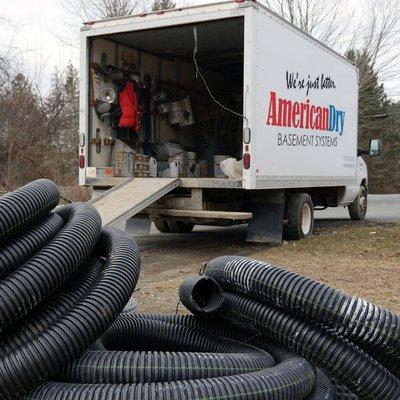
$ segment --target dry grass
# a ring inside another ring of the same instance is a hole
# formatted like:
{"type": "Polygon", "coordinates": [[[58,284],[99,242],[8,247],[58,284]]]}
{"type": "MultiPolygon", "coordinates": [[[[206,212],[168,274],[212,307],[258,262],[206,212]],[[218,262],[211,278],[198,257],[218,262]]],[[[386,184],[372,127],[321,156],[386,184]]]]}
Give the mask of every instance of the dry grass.
{"type": "Polygon", "coordinates": [[[278,246],[265,246],[250,245],[239,242],[224,244],[222,240],[216,243],[212,241],[206,244],[180,245],[178,240],[175,246],[167,244],[161,248],[142,251],[143,265],[139,284],[140,290],[136,294],[141,312],[174,312],[178,299],[178,288],[183,278],[197,273],[203,262],[222,254],[237,254],[277,264],[337,288],[342,291],[366,299],[400,314],[400,292],[399,288],[400,276],[399,260],[400,256],[400,224],[380,225],[369,224],[356,226],[352,225],[318,229],[313,237],[299,242],[286,242],[278,246]]]}
{"type": "Polygon", "coordinates": [[[67,199],[74,202],[86,202],[90,200],[91,199],[91,195],[92,189],[88,187],[83,186],[79,186],[75,185],[77,186],[65,186],[59,187],[61,194],[62,198],[62,202],[68,202],[67,199]]]}

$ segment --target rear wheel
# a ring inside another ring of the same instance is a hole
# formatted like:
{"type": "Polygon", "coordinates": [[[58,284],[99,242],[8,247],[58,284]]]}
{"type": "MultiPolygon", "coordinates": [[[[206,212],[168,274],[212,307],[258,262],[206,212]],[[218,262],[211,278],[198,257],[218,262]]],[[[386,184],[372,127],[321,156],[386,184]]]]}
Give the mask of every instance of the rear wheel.
{"type": "Polygon", "coordinates": [[[191,222],[176,221],[172,220],[167,222],[171,233],[188,233],[192,231],[194,227],[195,224],[191,222]]]}
{"type": "Polygon", "coordinates": [[[165,220],[156,220],[154,222],[156,229],[162,233],[171,233],[168,222],[165,220]]]}
{"type": "Polygon", "coordinates": [[[313,203],[311,197],[306,193],[297,193],[288,199],[285,218],[289,221],[288,222],[284,229],[284,235],[287,240],[297,240],[308,237],[313,233],[314,223],[314,216],[313,203]]]}
{"type": "Polygon", "coordinates": [[[359,190],[359,194],[353,202],[353,203],[348,206],[349,215],[352,220],[362,220],[365,218],[367,211],[367,189],[363,186],[361,186],[359,190]]]}

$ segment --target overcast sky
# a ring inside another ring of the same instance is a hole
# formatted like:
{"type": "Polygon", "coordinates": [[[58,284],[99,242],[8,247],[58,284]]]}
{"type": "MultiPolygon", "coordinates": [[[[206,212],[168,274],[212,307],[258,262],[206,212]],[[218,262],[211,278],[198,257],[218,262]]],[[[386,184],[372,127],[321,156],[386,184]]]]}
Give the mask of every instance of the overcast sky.
{"type": "MultiPolygon", "coordinates": [[[[0,36],[0,46],[12,45],[21,55],[24,71],[36,80],[42,89],[46,91],[50,84],[51,75],[55,68],[63,69],[70,59],[76,67],[79,63],[79,49],[64,42],[66,38],[71,43],[79,34],[80,21],[71,19],[62,5],[62,0],[0,0],[0,16],[6,18],[7,22],[0,36]]],[[[358,14],[357,19],[362,15],[362,5],[367,0],[350,0],[358,14]]],[[[190,4],[201,3],[212,3],[216,0],[191,0],[190,4]]]]}
{"type": "Polygon", "coordinates": [[[74,30],[79,31],[79,22],[76,20],[76,29],[65,24],[66,19],[65,12],[59,0],[14,0],[10,1],[0,0],[1,15],[7,19],[5,34],[0,36],[0,45],[7,45],[11,44],[22,57],[25,71],[40,82],[42,88],[47,89],[51,75],[56,67],[62,69],[71,60],[77,67],[79,58],[79,48],[65,44],[60,38],[73,38],[74,30]]]}
{"type": "MultiPolygon", "coordinates": [[[[75,46],[69,45],[78,37],[81,21],[70,16],[66,11],[61,0],[0,0],[0,17],[6,19],[5,27],[0,36],[0,46],[12,46],[21,56],[23,63],[23,71],[36,80],[43,91],[48,90],[52,73],[56,68],[63,69],[70,60],[77,68],[79,64],[79,50],[76,42],[75,46]]],[[[215,2],[215,0],[191,0],[190,4],[215,2]]]]}

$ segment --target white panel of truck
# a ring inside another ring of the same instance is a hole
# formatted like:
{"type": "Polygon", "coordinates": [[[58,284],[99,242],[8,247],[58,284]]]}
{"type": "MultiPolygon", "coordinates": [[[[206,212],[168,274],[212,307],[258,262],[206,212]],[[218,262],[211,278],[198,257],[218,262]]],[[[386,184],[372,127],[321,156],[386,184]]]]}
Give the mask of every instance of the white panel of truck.
{"type": "Polygon", "coordinates": [[[251,78],[247,75],[247,80],[251,79],[251,117],[250,125],[252,130],[251,147],[251,171],[253,188],[279,188],[356,185],[356,166],[358,95],[358,77],[356,68],[349,62],[267,11],[252,9],[251,17],[245,21],[252,24],[252,55],[251,78]]]}

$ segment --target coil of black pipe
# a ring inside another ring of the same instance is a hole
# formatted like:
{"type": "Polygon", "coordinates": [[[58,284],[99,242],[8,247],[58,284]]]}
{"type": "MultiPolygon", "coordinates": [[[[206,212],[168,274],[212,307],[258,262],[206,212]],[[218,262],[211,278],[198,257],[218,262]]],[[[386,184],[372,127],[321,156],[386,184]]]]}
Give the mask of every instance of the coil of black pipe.
{"type": "Polygon", "coordinates": [[[236,291],[241,293],[266,302],[271,305],[288,311],[310,322],[321,323],[359,344],[370,347],[395,358],[400,358],[400,317],[389,311],[376,306],[361,299],[345,295],[337,290],[288,270],[254,260],[236,256],[224,256],[212,260],[207,266],[205,275],[214,278],[224,289],[236,291]]]}
{"type": "Polygon", "coordinates": [[[204,314],[209,305],[205,299],[208,297],[211,304],[219,303],[216,297],[220,290],[212,286],[220,286],[223,290],[223,301],[217,313],[220,318],[246,327],[263,334],[298,353],[314,364],[319,366],[333,378],[346,385],[354,394],[363,399],[400,399],[400,385],[398,372],[399,360],[396,356],[399,350],[398,341],[399,316],[365,301],[347,296],[336,290],[290,271],[243,257],[231,256],[223,256],[215,259],[208,263],[204,272],[206,283],[201,287],[191,279],[181,286],[191,286],[192,298],[188,295],[190,287],[185,288],[186,295],[181,298],[184,304],[194,313],[204,314]],[[349,304],[354,306],[350,313],[349,304]],[[197,310],[203,307],[203,313],[197,310]],[[380,356],[376,355],[380,347],[380,356]],[[337,318],[332,321],[329,316],[337,318]]]}
{"type": "Polygon", "coordinates": [[[75,204],[62,207],[52,212],[59,200],[59,191],[53,182],[41,179],[0,198],[0,352],[0,399],[20,399],[34,388],[61,371],[91,346],[115,320],[131,296],[139,276],[140,262],[139,250],[135,242],[123,232],[117,230],[101,228],[101,219],[96,210],[85,204],[75,204]]]}
{"type": "Polygon", "coordinates": [[[194,315],[133,314],[132,307],[122,313],[138,281],[140,266],[139,250],[134,240],[122,231],[103,227],[97,211],[84,203],[57,207],[60,193],[53,182],[41,179],[0,198],[0,399],[69,400],[203,400],[207,399],[317,400],[399,399],[398,316],[364,301],[346,296],[335,290],[283,269],[240,257],[222,257],[208,262],[204,275],[190,278],[181,285],[180,300],[194,315]]]}
{"type": "Polygon", "coordinates": [[[61,382],[46,383],[31,393],[31,399],[46,399],[57,395],[56,399],[66,399],[72,396],[77,399],[165,399],[305,399],[312,393],[315,384],[315,372],[313,366],[293,353],[285,353],[277,364],[274,357],[264,350],[229,338],[210,334],[205,331],[180,324],[165,322],[154,319],[128,315],[119,317],[102,339],[105,350],[90,350],[68,368],[60,378],[61,382]]]}

